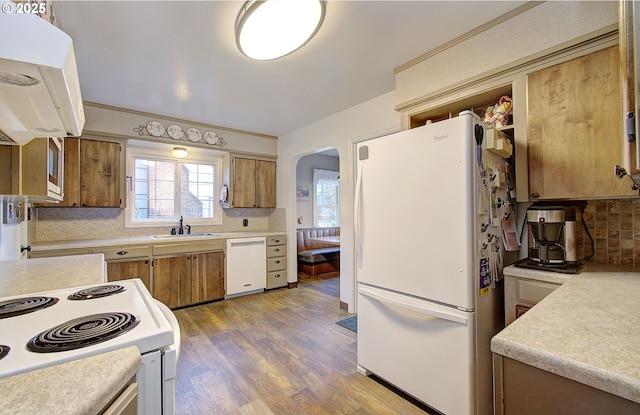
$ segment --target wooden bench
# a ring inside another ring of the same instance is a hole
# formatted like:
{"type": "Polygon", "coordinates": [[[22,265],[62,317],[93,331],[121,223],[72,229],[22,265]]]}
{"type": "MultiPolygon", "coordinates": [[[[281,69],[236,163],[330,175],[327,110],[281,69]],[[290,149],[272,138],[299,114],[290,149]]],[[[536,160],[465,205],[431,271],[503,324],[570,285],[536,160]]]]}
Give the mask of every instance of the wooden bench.
{"type": "Polygon", "coordinates": [[[336,246],[329,246],[324,243],[312,240],[310,238],[325,236],[335,236],[340,235],[340,227],[330,227],[328,228],[305,228],[297,229],[297,256],[298,272],[301,272],[312,275],[317,275],[329,273],[335,273],[340,271],[340,247],[336,246]]]}

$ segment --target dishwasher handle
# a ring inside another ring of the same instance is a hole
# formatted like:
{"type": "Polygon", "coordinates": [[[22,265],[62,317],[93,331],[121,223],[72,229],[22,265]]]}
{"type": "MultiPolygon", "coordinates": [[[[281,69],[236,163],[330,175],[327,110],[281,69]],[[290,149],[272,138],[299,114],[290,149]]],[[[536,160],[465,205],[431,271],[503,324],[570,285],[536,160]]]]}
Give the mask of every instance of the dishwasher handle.
{"type": "Polygon", "coordinates": [[[230,247],[254,246],[256,245],[266,245],[266,240],[263,236],[262,238],[247,238],[231,239],[227,240],[229,248],[230,247]]]}

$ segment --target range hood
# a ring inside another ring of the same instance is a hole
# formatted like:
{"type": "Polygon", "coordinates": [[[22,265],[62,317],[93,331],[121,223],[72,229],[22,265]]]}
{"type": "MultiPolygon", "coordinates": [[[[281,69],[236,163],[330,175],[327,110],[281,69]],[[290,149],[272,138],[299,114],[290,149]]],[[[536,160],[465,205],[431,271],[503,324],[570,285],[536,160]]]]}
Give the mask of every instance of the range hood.
{"type": "Polygon", "coordinates": [[[36,15],[17,13],[16,3],[0,1],[4,11],[0,14],[0,92],[0,143],[22,145],[37,137],[56,137],[77,136],[81,134],[85,121],[74,52],[71,38],[61,30],[36,15]],[[14,10],[5,14],[4,10],[14,10]]]}

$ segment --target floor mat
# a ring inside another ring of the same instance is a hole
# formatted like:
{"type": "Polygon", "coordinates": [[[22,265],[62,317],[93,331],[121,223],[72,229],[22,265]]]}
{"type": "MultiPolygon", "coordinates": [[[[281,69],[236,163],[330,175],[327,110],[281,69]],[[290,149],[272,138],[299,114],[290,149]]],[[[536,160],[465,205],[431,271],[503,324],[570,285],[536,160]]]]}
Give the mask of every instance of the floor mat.
{"type": "Polygon", "coordinates": [[[339,321],[335,324],[337,324],[350,330],[354,332],[357,332],[357,315],[352,316],[339,321]]]}

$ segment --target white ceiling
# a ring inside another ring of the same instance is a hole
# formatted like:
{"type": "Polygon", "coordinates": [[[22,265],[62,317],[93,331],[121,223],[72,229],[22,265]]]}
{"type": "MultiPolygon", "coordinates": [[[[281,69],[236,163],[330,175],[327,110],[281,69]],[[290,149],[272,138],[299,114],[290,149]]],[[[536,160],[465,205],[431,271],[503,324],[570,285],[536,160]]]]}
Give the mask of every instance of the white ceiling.
{"type": "MultiPolygon", "coordinates": [[[[525,3],[500,1],[335,1],[329,0],[324,23],[317,35],[305,46],[291,55],[271,61],[252,61],[239,52],[235,44],[234,24],[244,1],[60,1],[56,3],[58,23],[73,39],[83,98],[88,101],[264,134],[280,135],[395,89],[394,68],[459,36],[525,3]]],[[[508,34],[487,47],[509,47],[508,34]]]]}

